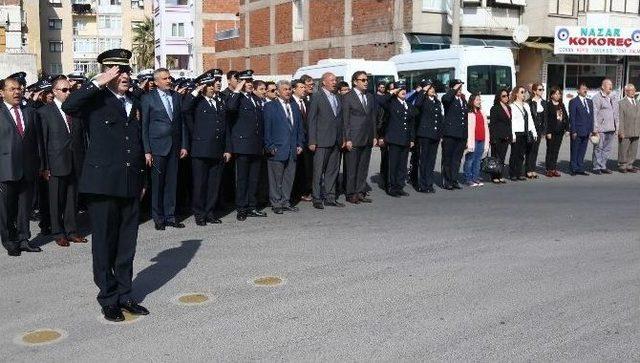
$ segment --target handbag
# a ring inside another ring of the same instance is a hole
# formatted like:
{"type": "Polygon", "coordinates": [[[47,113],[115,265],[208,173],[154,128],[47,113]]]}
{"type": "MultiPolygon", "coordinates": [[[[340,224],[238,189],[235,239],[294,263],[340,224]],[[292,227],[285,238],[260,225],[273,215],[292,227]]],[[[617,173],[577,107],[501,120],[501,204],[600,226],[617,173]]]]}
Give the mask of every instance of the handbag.
{"type": "Polygon", "coordinates": [[[593,134],[590,136],[590,140],[593,145],[598,145],[600,142],[600,138],[599,134],[593,134]]]}
{"type": "Polygon", "coordinates": [[[481,165],[482,171],[488,174],[496,175],[497,174],[501,174],[503,169],[503,165],[501,161],[497,158],[493,157],[486,157],[482,160],[481,165]]]}

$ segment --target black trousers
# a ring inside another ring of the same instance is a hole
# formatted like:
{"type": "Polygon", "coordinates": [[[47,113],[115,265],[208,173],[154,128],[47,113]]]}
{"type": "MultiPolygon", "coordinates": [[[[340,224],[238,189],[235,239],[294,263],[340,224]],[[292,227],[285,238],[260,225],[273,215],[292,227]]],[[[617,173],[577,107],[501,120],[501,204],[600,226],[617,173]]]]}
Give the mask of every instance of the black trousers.
{"type": "Polygon", "coordinates": [[[536,170],[537,159],[541,137],[539,137],[533,142],[527,144],[526,149],[526,170],[528,173],[535,172],[536,170]]]}
{"type": "Polygon", "coordinates": [[[317,147],[314,153],[313,166],[313,179],[312,188],[313,202],[317,203],[322,201],[333,202],[337,200],[337,187],[339,171],[342,154],[337,145],[330,147],[317,147]]]}
{"type": "Polygon", "coordinates": [[[313,169],[313,158],[314,153],[310,151],[306,146],[300,155],[297,155],[296,167],[296,171],[293,194],[295,199],[298,199],[302,196],[312,195],[313,169]]]}
{"type": "Polygon", "coordinates": [[[235,177],[236,179],[235,166],[235,162],[229,162],[225,164],[223,170],[221,188],[221,200],[224,204],[228,205],[232,205],[235,201],[235,190],[236,184],[235,177]]]}
{"type": "Polygon", "coordinates": [[[388,173],[389,167],[389,155],[388,153],[389,149],[388,145],[384,145],[386,146],[380,147],[380,172],[381,186],[385,191],[389,192],[389,177],[388,173]]]}
{"type": "Polygon", "coordinates": [[[547,147],[545,161],[545,165],[547,170],[557,170],[557,165],[558,157],[562,142],[563,141],[564,133],[558,134],[551,134],[551,139],[546,139],[546,145],[547,147]]]}
{"type": "Polygon", "coordinates": [[[35,203],[37,207],[39,214],[39,221],[38,225],[41,230],[49,229],[51,226],[51,220],[49,202],[49,188],[48,183],[45,179],[38,175],[35,185],[36,191],[36,198],[32,198],[35,203]]]}
{"type": "Polygon", "coordinates": [[[408,172],[409,176],[409,180],[410,184],[414,186],[414,187],[418,185],[419,181],[419,170],[420,150],[420,146],[416,143],[413,148],[408,149],[410,153],[409,162],[410,167],[408,172]]]}
{"type": "Polygon", "coordinates": [[[76,207],[77,203],[77,180],[75,174],[71,173],[70,175],[64,176],[51,176],[49,180],[49,203],[51,220],[52,232],[55,236],[65,237],[77,232],[76,215],[77,211],[76,207]]]}
{"type": "MultiPolygon", "coordinates": [[[[498,159],[503,166],[505,164],[506,154],[511,143],[509,139],[502,139],[490,144],[491,148],[491,156],[498,159]]],[[[492,178],[497,179],[502,179],[503,175],[502,170],[501,172],[491,176],[492,178]]]]}
{"type": "Polygon", "coordinates": [[[203,220],[209,217],[214,217],[215,208],[218,200],[224,165],[224,160],[221,158],[192,158],[193,200],[193,212],[196,220],[203,220]]]}
{"type": "Polygon", "coordinates": [[[372,146],[367,146],[352,147],[352,150],[346,153],[346,171],[347,175],[346,180],[346,192],[347,198],[357,194],[362,195],[366,194],[367,179],[371,156],[372,146]]]}
{"type": "Polygon", "coordinates": [[[27,241],[31,238],[29,218],[32,210],[34,182],[22,180],[20,181],[9,181],[0,183],[0,236],[2,244],[7,250],[13,250],[19,247],[20,241],[27,241]]]}
{"type": "Polygon", "coordinates": [[[458,182],[457,180],[461,161],[466,144],[465,139],[448,136],[444,136],[442,140],[442,150],[441,165],[443,188],[458,182]]]}
{"type": "Polygon", "coordinates": [[[176,199],[177,187],[178,166],[179,158],[176,150],[173,146],[168,155],[164,156],[153,155],[153,161],[151,177],[152,181],[152,217],[155,222],[161,224],[175,222],[176,199]]]}
{"type": "Polygon", "coordinates": [[[133,263],[137,241],[139,218],[139,198],[128,198],[91,194],[85,194],[93,230],[92,239],[93,269],[94,281],[99,289],[97,300],[102,307],[125,302],[131,298],[133,263]]]}
{"type": "Polygon", "coordinates": [[[407,174],[407,166],[409,150],[409,147],[395,144],[387,144],[388,152],[388,169],[389,183],[388,190],[390,193],[399,192],[403,190],[406,184],[407,174]]]}
{"type": "Polygon", "coordinates": [[[257,207],[257,194],[261,173],[261,168],[263,160],[262,156],[258,155],[236,154],[236,207],[238,211],[248,211],[257,207]]]}
{"type": "Polygon", "coordinates": [[[434,171],[440,140],[423,137],[418,137],[419,159],[419,182],[418,184],[420,188],[425,189],[433,186],[434,182],[434,171]]]}
{"type": "Polygon", "coordinates": [[[523,169],[526,151],[527,149],[527,137],[525,133],[516,133],[516,142],[511,145],[511,151],[509,163],[510,177],[514,178],[518,177],[523,176],[523,169]]]}

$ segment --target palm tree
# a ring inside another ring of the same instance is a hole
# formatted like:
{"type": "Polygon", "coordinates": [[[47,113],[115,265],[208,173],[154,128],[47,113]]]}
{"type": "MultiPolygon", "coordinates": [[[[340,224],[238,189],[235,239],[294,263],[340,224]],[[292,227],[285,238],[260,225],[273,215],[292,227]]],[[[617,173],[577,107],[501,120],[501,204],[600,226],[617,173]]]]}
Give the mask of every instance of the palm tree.
{"type": "Polygon", "coordinates": [[[145,16],[145,19],[133,28],[133,36],[132,40],[133,46],[133,52],[136,59],[136,65],[138,70],[150,68],[153,68],[154,64],[154,51],[155,47],[154,32],[154,26],[153,19],[145,16]]]}

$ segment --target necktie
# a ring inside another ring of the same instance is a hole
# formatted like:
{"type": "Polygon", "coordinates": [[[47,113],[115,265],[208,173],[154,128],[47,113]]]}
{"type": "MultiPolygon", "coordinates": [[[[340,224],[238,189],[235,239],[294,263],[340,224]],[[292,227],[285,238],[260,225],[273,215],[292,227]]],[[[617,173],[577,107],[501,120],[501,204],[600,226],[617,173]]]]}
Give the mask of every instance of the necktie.
{"type": "Polygon", "coordinates": [[[14,106],[13,108],[16,121],[17,130],[21,137],[24,137],[24,133],[25,134],[23,122],[17,107],[14,106]]]}
{"type": "Polygon", "coordinates": [[[217,108],[215,104],[214,99],[209,99],[209,103],[211,106],[212,107],[217,110],[217,108]]]}
{"type": "Polygon", "coordinates": [[[306,118],[306,111],[303,100],[301,98],[299,101],[301,113],[302,113],[303,118],[306,118]]]}
{"type": "Polygon", "coordinates": [[[335,117],[336,115],[337,117],[337,107],[335,95],[331,95],[329,98],[330,103],[335,117]]]}
{"type": "Polygon", "coordinates": [[[65,113],[65,117],[68,128],[70,133],[71,133],[72,125],[72,121],[70,116],[66,114],[65,113]]]}
{"type": "Polygon", "coordinates": [[[361,93],[362,103],[366,111],[367,106],[366,95],[363,93],[361,93]]]}
{"type": "Polygon", "coordinates": [[[287,101],[287,103],[285,103],[285,107],[288,119],[291,124],[292,126],[293,124],[293,120],[290,105],[287,101]]]}
{"type": "Polygon", "coordinates": [[[120,97],[119,99],[122,105],[123,111],[124,109],[125,114],[127,114],[126,103],[126,98],[124,97],[120,97]]]}
{"type": "Polygon", "coordinates": [[[589,112],[589,110],[588,105],[586,99],[583,99],[583,104],[587,112],[588,114],[589,112]]]}
{"type": "Polygon", "coordinates": [[[635,106],[636,105],[636,101],[635,98],[633,99],[631,99],[633,105],[635,106]]]}
{"type": "Polygon", "coordinates": [[[165,102],[168,114],[169,114],[171,120],[173,117],[173,109],[170,97],[167,93],[163,93],[163,94],[165,98],[165,102]]]}

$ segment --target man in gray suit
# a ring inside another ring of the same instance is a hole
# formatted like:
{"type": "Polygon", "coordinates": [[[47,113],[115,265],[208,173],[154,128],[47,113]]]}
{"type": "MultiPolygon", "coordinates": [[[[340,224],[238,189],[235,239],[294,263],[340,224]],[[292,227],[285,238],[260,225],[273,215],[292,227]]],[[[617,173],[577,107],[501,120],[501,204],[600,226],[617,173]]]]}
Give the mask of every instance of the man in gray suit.
{"type": "Polygon", "coordinates": [[[636,158],[638,147],[638,142],[640,134],[640,106],[635,97],[636,90],[634,84],[627,84],[624,90],[626,97],[619,101],[619,123],[618,136],[619,140],[618,157],[618,171],[622,173],[628,173],[626,172],[636,173],[638,169],[633,166],[636,158]]]}
{"type": "Polygon", "coordinates": [[[322,76],[322,88],[312,96],[308,111],[308,147],[314,153],[313,160],[313,179],[312,186],[313,206],[317,209],[324,209],[324,206],[345,207],[342,203],[338,202],[336,196],[336,185],[340,162],[340,149],[342,141],[341,99],[335,94],[336,82],[336,76],[328,72],[322,76]]]}
{"type": "Polygon", "coordinates": [[[342,113],[346,153],[346,191],[347,201],[354,204],[365,203],[371,203],[371,199],[366,197],[366,183],[371,155],[372,147],[377,145],[376,130],[376,105],[373,95],[367,93],[368,78],[366,72],[358,71],[353,74],[352,78],[353,90],[344,96],[342,113]]]}
{"type": "Polygon", "coordinates": [[[611,79],[604,79],[601,85],[601,89],[592,97],[594,117],[594,126],[593,131],[599,133],[600,141],[593,149],[593,174],[611,174],[611,172],[607,167],[608,155],[611,151],[615,139],[615,135],[618,129],[618,125],[619,121],[618,116],[618,96],[612,92],[613,86],[611,79]]]}
{"type": "Polygon", "coordinates": [[[152,167],[152,216],[157,230],[164,230],[167,225],[176,228],[184,228],[184,224],[177,222],[175,215],[178,167],[178,157],[183,158],[187,156],[188,135],[187,130],[182,118],[181,96],[171,90],[171,77],[169,71],[163,67],[154,71],[154,80],[157,88],[143,96],[141,100],[142,136],[147,166],[152,167]]]}

